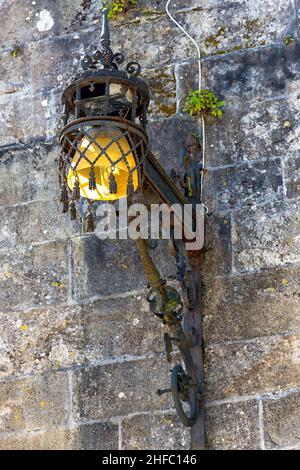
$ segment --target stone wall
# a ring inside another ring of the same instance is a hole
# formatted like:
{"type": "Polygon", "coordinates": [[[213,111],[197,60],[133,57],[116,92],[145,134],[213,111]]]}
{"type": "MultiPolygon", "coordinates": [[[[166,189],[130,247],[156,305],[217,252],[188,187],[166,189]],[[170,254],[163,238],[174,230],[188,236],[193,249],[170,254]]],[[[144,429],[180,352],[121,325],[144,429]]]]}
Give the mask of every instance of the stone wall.
{"type": "MultiPolygon", "coordinates": [[[[0,282],[0,449],[189,449],[189,433],[177,420],[169,396],[157,397],[154,391],[168,385],[169,366],[163,354],[162,327],[149,312],[145,296],[145,281],[134,245],[126,242],[101,242],[97,237],[84,235],[59,212],[57,172],[58,151],[56,129],[60,111],[60,96],[65,80],[78,70],[80,55],[97,47],[99,35],[99,8],[97,0],[1,0],[0,5],[1,18],[0,101],[0,209],[1,215],[0,244],[1,259],[0,282]]],[[[212,213],[207,222],[207,246],[203,259],[203,305],[205,340],[207,442],[210,449],[250,449],[299,448],[300,414],[300,353],[299,278],[300,247],[299,226],[300,162],[300,43],[298,39],[298,0],[184,0],[174,2],[173,10],[201,46],[206,85],[227,102],[223,119],[207,128],[207,174],[205,182],[205,200],[212,213]]],[[[112,24],[112,37],[115,47],[124,49],[128,59],[139,59],[152,94],[149,130],[153,150],[167,168],[179,165],[185,136],[192,130],[199,132],[199,123],[180,112],[187,90],[196,86],[197,74],[194,49],[185,37],[173,26],[164,12],[165,0],[139,0],[139,6],[112,24]]],[[[174,265],[157,249],[154,255],[167,275],[174,271],[174,265]]]]}

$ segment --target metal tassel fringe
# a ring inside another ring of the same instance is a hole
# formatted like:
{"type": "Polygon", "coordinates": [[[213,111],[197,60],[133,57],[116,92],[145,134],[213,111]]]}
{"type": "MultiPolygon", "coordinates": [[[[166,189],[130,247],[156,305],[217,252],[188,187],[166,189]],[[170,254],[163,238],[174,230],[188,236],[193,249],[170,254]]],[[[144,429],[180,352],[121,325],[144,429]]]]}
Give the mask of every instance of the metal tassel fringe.
{"type": "Polygon", "coordinates": [[[95,171],[93,167],[92,166],[89,174],[89,189],[92,191],[96,189],[96,178],[95,171]]]}
{"type": "Polygon", "coordinates": [[[76,220],[76,215],[77,217],[76,210],[76,205],[74,201],[75,200],[71,200],[69,206],[70,213],[70,217],[72,221],[76,220]]]}
{"type": "Polygon", "coordinates": [[[62,202],[63,206],[62,212],[64,213],[67,213],[69,209],[69,202],[70,201],[66,200],[62,202]]]}
{"type": "Polygon", "coordinates": [[[127,189],[127,195],[130,196],[134,194],[134,189],[132,175],[130,174],[128,178],[127,189]]]}
{"type": "Polygon", "coordinates": [[[61,187],[61,195],[60,202],[64,203],[64,202],[68,201],[68,196],[67,185],[65,184],[64,183],[61,187]]]}
{"type": "Polygon", "coordinates": [[[95,228],[94,223],[94,219],[93,215],[91,211],[89,211],[86,218],[86,232],[90,233],[93,232],[94,232],[95,228]]]}
{"type": "Polygon", "coordinates": [[[113,194],[117,194],[117,185],[115,177],[113,173],[113,171],[111,171],[109,179],[109,185],[110,193],[113,194]]]}
{"type": "Polygon", "coordinates": [[[63,213],[67,213],[69,209],[69,201],[67,187],[66,183],[64,183],[61,187],[61,195],[60,202],[62,203],[63,207],[62,211],[63,213]]]}
{"type": "Polygon", "coordinates": [[[78,180],[76,180],[74,184],[74,186],[72,194],[72,198],[75,202],[76,201],[80,199],[80,185],[78,180]]]}

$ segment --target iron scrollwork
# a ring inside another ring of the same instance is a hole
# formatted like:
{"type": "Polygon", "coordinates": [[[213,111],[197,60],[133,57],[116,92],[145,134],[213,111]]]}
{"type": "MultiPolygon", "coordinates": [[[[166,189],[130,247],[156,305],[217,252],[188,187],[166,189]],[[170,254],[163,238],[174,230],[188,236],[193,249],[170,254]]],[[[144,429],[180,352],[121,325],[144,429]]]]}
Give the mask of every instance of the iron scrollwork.
{"type": "MultiPolygon", "coordinates": [[[[170,333],[164,333],[164,340],[167,359],[171,364],[174,346],[178,349],[182,357],[183,365],[178,363],[173,368],[171,374],[171,384],[170,388],[156,392],[159,396],[166,393],[171,393],[176,411],[183,424],[188,427],[192,427],[196,422],[200,413],[202,394],[202,384],[199,380],[199,375],[193,357],[193,348],[199,347],[201,339],[198,332],[185,321],[190,312],[197,308],[199,302],[198,295],[199,291],[194,279],[191,258],[186,251],[184,240],[176,240],[173,233],[169,244],[170,254],[176,258],[177,272],[176,278],[182,290],[182,295],[174,288],[166,285],[166,281],[162,280],[150,256],[144,252],[148,247],[144,241],[138,242],[139,251],[148,277],[150,288],[148,299],[151,311],[169,328],[170,333]]],[[[184,191],[187,202],[194,205],[200,202],[201,166],[197,161],[199,150],[199,141],[193,136],[189,136],[186,141],[186,154],[184,160],[184,173],[183,177],[173,174],[173,178],[179,182],[184,191]]]]}
{"type": "Polygon", "coordinates": [[[195,308],[197,301],[197,295],[194,283],[192,277],[192,269],[191,265],[190,260],[187,255],[184,242],[181,240],[174,239],[173,236],[169,243],[170,252],[175,256],[176,260],[177,270],[177,274],[176,278],[180,285],[183,291],[184,301],[186,308],[191,309],[195,308]]]}
{"type": "Polygon", "coordinates": [[[157,315],[165,325],[169,327],[171,334],[165,333],[164,337],[167,359],[170,363],[172,360],[172,353],[175,345],[178,349],[183,359],[184,367],[180,364],[176,364],[173,369],[171,375],[171,388],[156,392],[159,396],[165,393],[171,393],[173,398],[174,405],[178,415],[184,425],[190,428],[197,421],[200,407],[201,393],[201,384],[197,382],[196,369],[191,352],[191,349],[196,346],[197,340],[197,333],[195,329],[191,328],[184,329],[182,325],[183,321],[183,302],[179,293],[174,289],[168,286],[165,286],[160,290],[156,288],[152,288],[148,297],[151,311],[157,315]],[[189,408],[188,412],[185,408],[186,404],[189,408]]]}
{"type": "MultiPolygon", "coordinates": [[[[81,61],[81,65],[84,71],[93,70],[97,70],[102,67],[105,69],[118,70],[120,65],[125,62],[125,58],[124,54],[120,52],[114,53],[113,52],[110,46],[111,43],[110,38],[109,23],[108,25],[107,12],[108,12],[105,8],[103,11],[103,23],[101,36],[100,47],[90,55],[86,54],[81,61]]],[[[125,68],[125,72],[132,77],[138,77],[141,72],[141,66],[136,62],[129,62],[125,68]]]]}
{"type": "Polygon", "coordinates": [[[140,75],[141,71],[141,66],[137,62],[131,61],[133,62],[129,62],[126,67],[126,72],[130,75],[134,77],[138,77],[140,75]]]}

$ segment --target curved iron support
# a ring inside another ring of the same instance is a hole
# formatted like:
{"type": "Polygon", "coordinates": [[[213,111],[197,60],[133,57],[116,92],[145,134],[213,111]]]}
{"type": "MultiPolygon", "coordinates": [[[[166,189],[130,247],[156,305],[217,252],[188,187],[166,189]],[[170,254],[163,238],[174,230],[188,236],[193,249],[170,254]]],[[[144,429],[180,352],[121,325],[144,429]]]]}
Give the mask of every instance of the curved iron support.
{"type": "MultiPolygon", "coordinates": [[[[169,328],[171,334],[165,333],[164,337],[168,362],[172,360],[173,343],[177,346],[182,357],[185,369],[177,363],[172,372],[171,388],[164,390],[159,390],[158,395],[165,393],[172,393],[175,407],[180,418],[184,425],[191,427],[191,450],[205,450],[203,383],[202,321],[201,316],[201,286],[200,251],[187,251],[183,240],[177,240],[173,238],[169,244],[170,253],[176,258],[177,268],[177,279],[180,283],[183,293],[183,297],[163,280],[148,251],[148,240],[137,240],[136,242],[149,284],[150,290],[148,297],[151,311],[159,317],[169,328]],[[183,405],[187,400],[190,406],[190,414],[185,413],[183,405]]],[[[202,166],[198,163],[200,147],[196,136],[188,135],[185,143],[184,170],[184,178],[175,172],[169,177],[150,151],[145,161],[145,184],[143,190],[145,198],[148,203],[164,202],[170,206],[177,203],[181,205],[190,204],[195,208],[200,202],[202,166]],[[184,197],[176,185],[177,181],[185,191],[184,197]]]]}
{"type": "MultiPolygon", "coordinates": [[[[182,355],[185,371],[181,365],[177,364],[172,371],[171,388],[166,390],[159,390],[157,394],[172,393],[175,407],[179,417],[185,426],[192,427],[198,421],[202,406],[202,365],[201,356],[198,357],[193,351],[195,348],[199,349],[199,342],[201,345],[201,337],[196,328],[190,320],[191,305],[187,302],[187,312],[183,315],[183,301],[179,293],[173,288],[166,285],[166,281],[162,278],[149,253],[147,240],[137,239],[136,243],[148,281],[150,289],[148,297],[151,311],[160,318],[162,322],[168,326],[170,331],[171,335],[166,333],[164,338],[166,347],[167,357],[171,363],[171,352],[175,343],[182,355]],[[190,414],[186,413],[181,402],[189,402],[190,410],[190,414]],[[199,358],[200,360],[200,372],[199,369],[199,358]]],[[[204,433],[202,433],[202,442],[193,448],[204,448],[204,433]]]]}

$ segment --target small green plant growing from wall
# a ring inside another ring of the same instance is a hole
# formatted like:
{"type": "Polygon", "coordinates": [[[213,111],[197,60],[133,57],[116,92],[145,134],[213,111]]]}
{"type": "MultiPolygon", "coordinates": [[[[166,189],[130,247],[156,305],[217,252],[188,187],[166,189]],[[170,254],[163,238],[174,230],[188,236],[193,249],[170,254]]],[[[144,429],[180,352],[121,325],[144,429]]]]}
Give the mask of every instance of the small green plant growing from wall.
{"type": "Polygon", "coordinates": [[[287,35],[286,37],[285,35],[283,42],[284,40],[284,44],[287,46],[294,43],[295,41],[294,37],[291,35],[287,35]]]}
{"type": "Polygon", "coordinates": [[[183,111],[187,113],[192,116],[200,117],[200,116],[212,118],[220,118],[223,114],[223,109],[225,102],[219,100],[211,90],[207,89],[203,89],[201,90],[191,90],[188,95],[184,104],[183,111]]]}
{"type": "Polygon", "coordinates": [[[109,0],[102,2],[102,7],[104,7],[108,9],[108,18],[111,19],[115,19],[119,14],[126,13],[129,8],[134,6],[137,5],[138,0],[109,0]]]}

